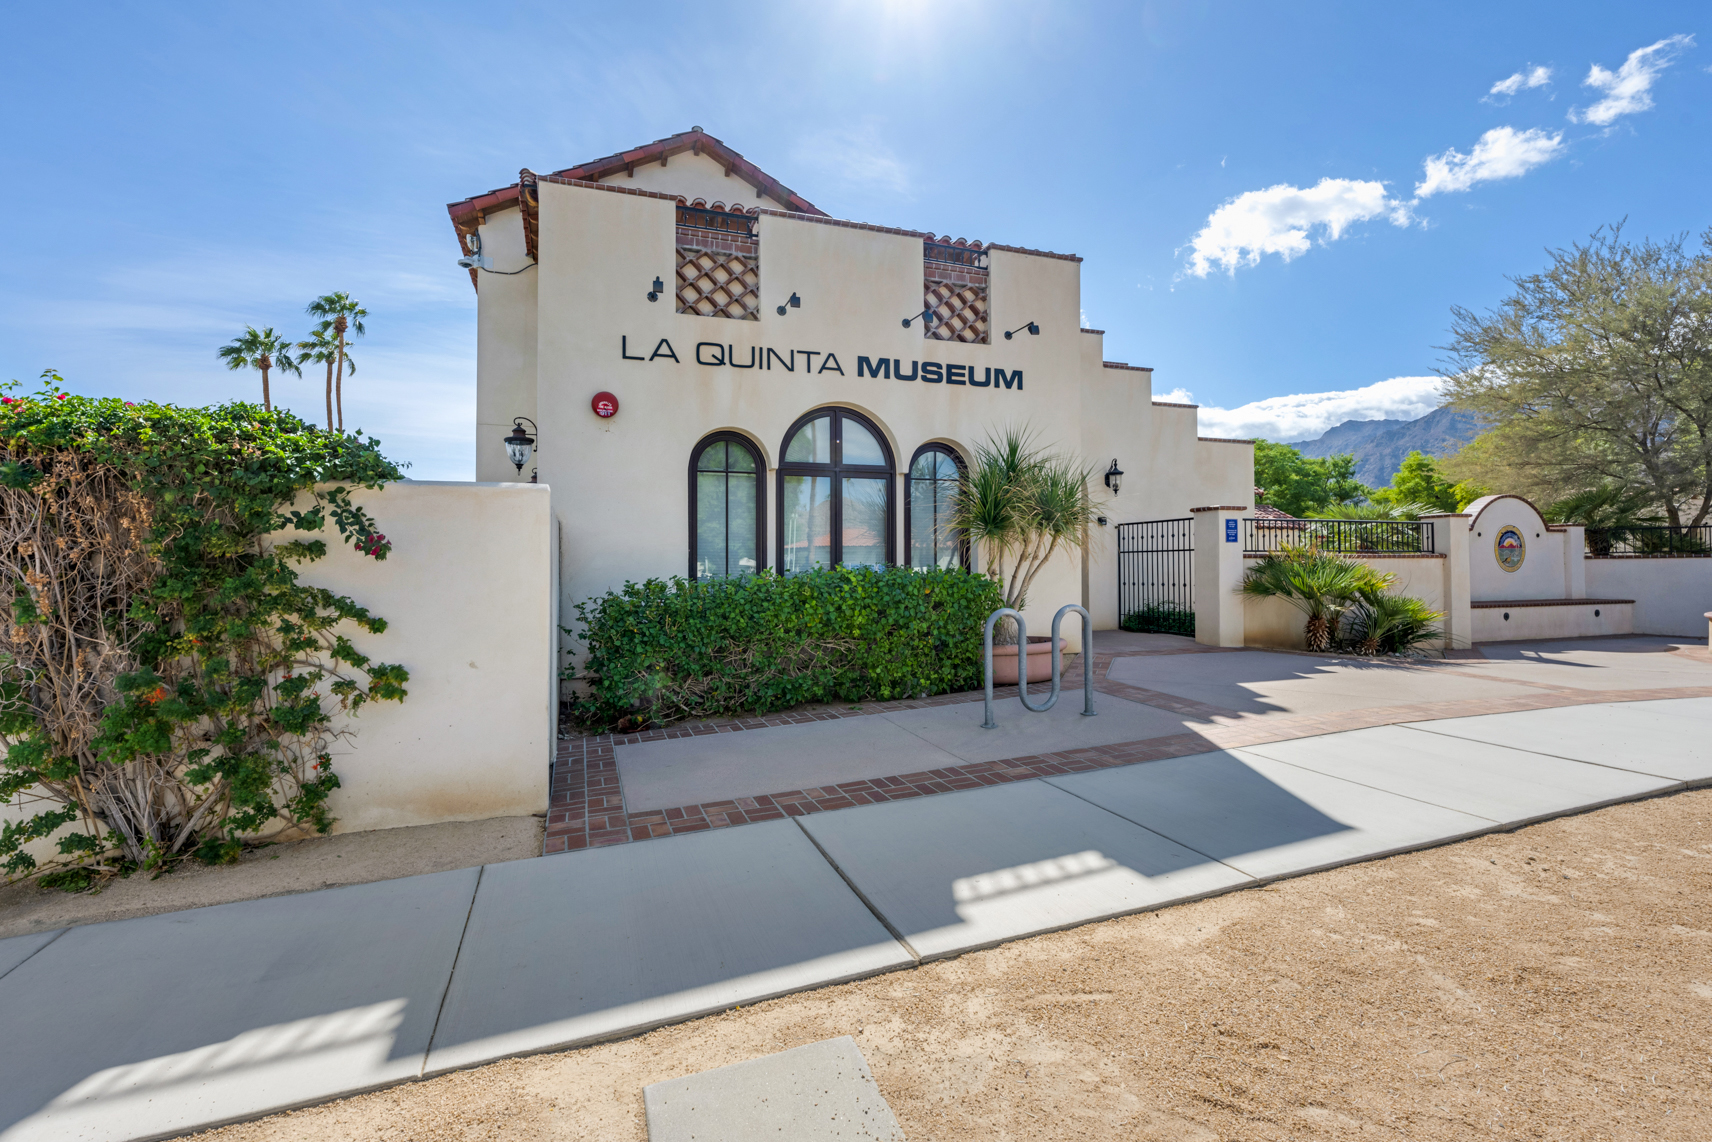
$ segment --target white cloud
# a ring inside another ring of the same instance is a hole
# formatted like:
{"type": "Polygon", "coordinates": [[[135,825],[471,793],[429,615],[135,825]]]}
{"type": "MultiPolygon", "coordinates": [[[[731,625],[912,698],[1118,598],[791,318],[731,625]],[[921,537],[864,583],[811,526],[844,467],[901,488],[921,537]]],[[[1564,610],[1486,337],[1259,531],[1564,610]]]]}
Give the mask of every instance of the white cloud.
{"type": "Polygon", "coordinates": [[[1535,66],[1525,72],[1519,71],[1493,85],[1488,94],[1488,102],[1492,96],[1512,96],[1525,89],[1533,89],[1549,84],[1552,74],[1552,69],[1545,66],[1535,66]]]}
{"type": "Polygon", "coordinates": [[[1562,150],[1562,133],[1550,134],[1536,128],[1519,132],[1509,126],[1486,131],[1467,156],[1452,148],[1440,155],[1430,156],[1424,161],[1425,178],[1415,187],[1416,198],[1424,198],[1437,193],[1465,191],[1478,182],[1517,177],[1557,156],[1562,150]]]}
{"type": "MultiPolygon", "coordinates": [[[[1270,397],[1231,409],[1202,405],[1198,414],[1199,432],[1204,435],[1232,438],[1263,438],[1276,441],[1296,441],[1317,438],[1328,429],[1347,420],[1392,419],[1403,420],[1416,419],[1440,407],[1443,379],[1436,376],[1395,377],[1357,389],[1270,397]]],[[[1175,403],[1195,403],[1191,392],[1180,388],[1157,395],[1153,399],[1175,403]]]]}
{"type": "Polygon", "coordinates": [[[1322,244],[1338,239],[1350,225],[1388,214],[1394,224],[1405,225],[1408,221],[1407,206],[1387,198],[1383,182],[1325,178],[1308,190],[1284,184],[1242,194],[1218,207],[1190,243],[1193,252],[1186,272],[1204,278],[1217,267],[1233,274],[1240,265],[1255,266],[1265,254],[1278,254],[1285,262],[1307,251],[1315,234],[1322,244]]]}
{"type": "Polygon", "coordinates": [[[1592,65],[1583,85],[1604,93],[1604,98],[1584,111],[1572,109],[1569,114],[1571,121],[1607,126],[1621,116],[1647,110],[1653,106],[1650,89],[1657,77],[1674,59],[1678,52],[1694,44],[1693,36],[1678,34],[1632,52],[1615,73],[1596,65],[1592,65]]]}

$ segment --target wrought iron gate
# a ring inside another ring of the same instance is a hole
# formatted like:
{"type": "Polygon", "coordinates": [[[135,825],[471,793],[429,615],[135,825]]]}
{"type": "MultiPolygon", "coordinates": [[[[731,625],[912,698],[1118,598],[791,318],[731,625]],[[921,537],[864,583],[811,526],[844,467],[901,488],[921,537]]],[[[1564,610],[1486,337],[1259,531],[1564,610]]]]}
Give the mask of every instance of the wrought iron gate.
{"type": "Polygon", "coordinates": [[[1194,635],[1193,564],[1193,519],[1184,518],[1118,524],[1118,590],[1119,622],[1122,629],[1194,635]]]}

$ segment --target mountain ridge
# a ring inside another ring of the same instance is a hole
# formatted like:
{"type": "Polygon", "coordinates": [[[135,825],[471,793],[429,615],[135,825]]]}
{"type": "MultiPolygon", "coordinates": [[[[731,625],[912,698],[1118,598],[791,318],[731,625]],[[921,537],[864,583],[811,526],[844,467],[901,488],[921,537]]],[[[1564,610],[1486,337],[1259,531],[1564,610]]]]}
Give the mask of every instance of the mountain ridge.
{"type": "Polygon", "coordinates": [[[1317,439],[1287,442],[1307,457],[1321,458],[1346,453],[1356,456],[1355,474],[1362,483],[1372,487],[1388,486],[1411,450],[1437,458],[1453,454],[1486,428],[1479,415],[1446,406],[1413,420],[1374,419],[1345,421],[1327,430],[1317,439]]]}

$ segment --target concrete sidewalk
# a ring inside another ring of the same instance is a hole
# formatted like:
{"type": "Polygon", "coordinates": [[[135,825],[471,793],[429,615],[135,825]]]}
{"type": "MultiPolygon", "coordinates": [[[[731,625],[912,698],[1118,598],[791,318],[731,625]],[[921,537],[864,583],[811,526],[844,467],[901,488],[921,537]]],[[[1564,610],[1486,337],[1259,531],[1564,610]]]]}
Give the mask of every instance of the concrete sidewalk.
{"type": "MultiPolygon", "coordinates": [[[[504,864],[108,923],[0,941],[0,1139],[139,1139],[172,1135],[516,1054],[616,1037],[761,999],[891,970],[1024,936],[1712,781],[1712,698],[1603,704],[1387,726],[1078,773],[504,864]]],[[[936,749],[960,749],[953,726],[908,731],[936,749]]],[[[1184,673],[1172,681],[1186,689],[1205,684],[1184,673]]]]}

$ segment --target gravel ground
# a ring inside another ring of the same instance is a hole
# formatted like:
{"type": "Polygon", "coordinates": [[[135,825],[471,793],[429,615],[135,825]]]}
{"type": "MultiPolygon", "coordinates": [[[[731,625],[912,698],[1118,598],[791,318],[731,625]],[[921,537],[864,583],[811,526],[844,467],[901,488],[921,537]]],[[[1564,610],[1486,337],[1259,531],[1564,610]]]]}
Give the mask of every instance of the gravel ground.
{"type": "Polygon", "coordinates": [[[846,1033],[853,1034],[911,1141],[1017,1139],[1712,1139],[1712,789],[1634,804],[1024,941],[924,967],[759,1004],[616,1043],[504,1062],[207,1133],[222,1142],[298,1139],[646,1139],[642,1086],[846,1033]]]}

